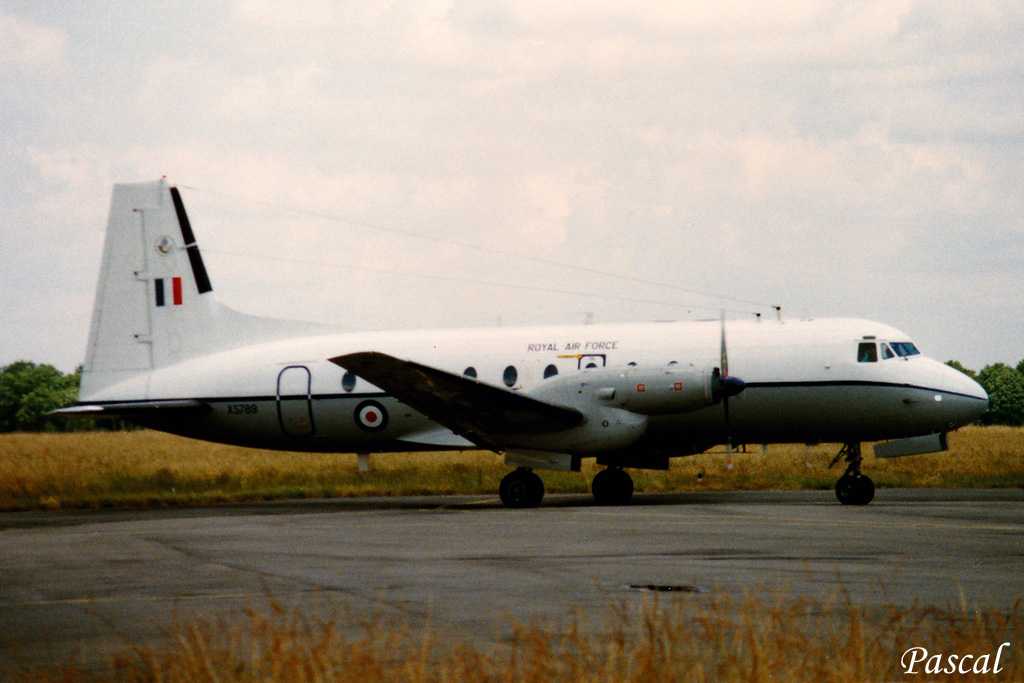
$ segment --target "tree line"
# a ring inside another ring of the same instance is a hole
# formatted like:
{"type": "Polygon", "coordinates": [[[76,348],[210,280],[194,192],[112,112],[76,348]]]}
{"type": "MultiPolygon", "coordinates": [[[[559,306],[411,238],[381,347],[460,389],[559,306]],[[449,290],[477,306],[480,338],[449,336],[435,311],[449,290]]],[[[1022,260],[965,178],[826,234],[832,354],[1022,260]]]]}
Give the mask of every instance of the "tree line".
{"type": "MultiPolygon", "coordinates": [[[[124,428],[122,423],[109,420],[85,420],[49,415],[50,411],[74,405],[77,399],[82,370],[81,365],[74,373],[64,374],[51,365],[40,365],[27,361],[18,361],[0,369],[0,432],[50,432],[124,428]]],[[[999,363],[986,366],[977,372],[966,368],[956,361],[947,361],[948,365],[975,379],[989,394],[989,409],[978,422],[985,425],[1024,426],[1024,359],[1014,367],[999,363]]]]}
{"type": "Polygon", "coordinates": [[[973,378],[985,389],[989,396],[989,409],[978,422],[984,425],[997,425],[1020,426],[1024,425],[1024,359],[1014,367],[999,363],[986,366],[977,372],[963,367],[959,362],[950,360],[946,364],[973,378]]]}
{"type": "Polygon", "coordinates": [[[77,400],[82,370],[80,365],[73,373],[65,374],[49,364],[38,365],[28,361],[18,361],[0,369],[0,433],[20,432],[50,432],[83,431],[98,429],[112,429],[122,427],[111,420],[87,420],[49,415],[50,411],[74,405],[77,400]]]}

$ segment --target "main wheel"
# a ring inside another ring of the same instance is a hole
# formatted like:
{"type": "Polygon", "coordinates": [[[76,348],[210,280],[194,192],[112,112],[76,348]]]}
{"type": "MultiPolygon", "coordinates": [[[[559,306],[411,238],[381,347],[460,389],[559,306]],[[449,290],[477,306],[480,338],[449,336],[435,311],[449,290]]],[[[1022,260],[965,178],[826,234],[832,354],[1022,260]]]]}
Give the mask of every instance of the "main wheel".
{"type": "Polygon", "coordinates": [[[515,508],[529,508],[539,506],[544,496],[544,486],[541,478],[528,468],[520,468],[504,476],[499,487],[499,495],[502,502],[506,507],[515,508]]]}
{"type": "Polygon", "coordinates": [[[623,505],[628,503],[631,499],[634,489],[633,481],[630,475],[620,468],[610,467],[597,473],[592,482],[592,492],[596,502],[600,505],[623,505]]]}
{"type": "Polygon", "coordinates": [[[835,488],[837,498],[843,505],[867,505],[872,501],[874,494],[874,486],[872,480],[866,476],[845,474],[837,482],[835,488]]]}

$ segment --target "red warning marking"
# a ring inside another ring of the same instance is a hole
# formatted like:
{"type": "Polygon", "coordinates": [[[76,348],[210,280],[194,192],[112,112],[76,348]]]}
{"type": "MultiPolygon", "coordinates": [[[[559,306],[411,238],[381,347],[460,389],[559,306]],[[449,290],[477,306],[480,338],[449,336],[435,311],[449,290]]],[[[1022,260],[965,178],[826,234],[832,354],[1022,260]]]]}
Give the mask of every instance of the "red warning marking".
{"type": "Polygon", "coordinates": [[[172,281],[173,301],[174,305],[182,305],[183,301],[182,288],[182,282],[181,277],[174,277],[172,281]]]}
{"type": "Polygon", "coordinates": [[[681,382],[676,382],[674,385],[674,390],[677,391],[682,391],[683,387],[681,382]]]}
{"type": "Polygon", "coordinates": [[[642,383],[637,385],[637,393],[641,393],[645,392],[646,389],[645,384],[642,383]]]}

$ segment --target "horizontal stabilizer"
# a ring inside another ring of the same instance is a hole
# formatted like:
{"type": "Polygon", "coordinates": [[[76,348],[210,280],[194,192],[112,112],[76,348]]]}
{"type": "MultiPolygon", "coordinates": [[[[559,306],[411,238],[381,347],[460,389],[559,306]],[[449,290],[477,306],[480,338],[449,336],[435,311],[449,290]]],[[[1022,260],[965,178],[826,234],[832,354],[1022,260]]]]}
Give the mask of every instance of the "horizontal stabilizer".
{"type": "Polygon", "coordinates": [[[502,450],[500,436],[549,433],[571,428],[583,423],[584,415],[576,409],[556,405],[484,383],[476,379],[376,352],[361,352],[330,358],[332,362],[380,388],[455,433],[478,445],[495,450],[502,450]]]}
{"type": "Polygon", "coordinates": [[[148,416],[153,417],[163,414],[186,415],[192,414],[197,415],[208,412],[211,408],[207,403],[197,400],[153,400],[151,401],[141,401],[78,405],[53,411],[48,414],[74,417],[93,418],[121,417],[128,418],[148,416]]]}

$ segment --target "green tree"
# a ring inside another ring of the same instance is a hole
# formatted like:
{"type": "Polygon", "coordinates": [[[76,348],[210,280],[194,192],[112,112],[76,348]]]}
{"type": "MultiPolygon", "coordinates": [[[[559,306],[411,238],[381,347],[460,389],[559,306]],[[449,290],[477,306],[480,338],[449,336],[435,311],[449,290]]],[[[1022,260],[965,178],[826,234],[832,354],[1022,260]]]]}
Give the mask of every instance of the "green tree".
{"type": "Polygon", "coordinates": [[[978,373],[977,380],[989,395],[989,409],[981,419],[982,424],[992,424],[1016,426],[1024,425],[1024,374],[1002,363],[997,363],[985,367],[978,373]]]}
{"type": "Polygon", "coordinates": [[[47,416],[48,411],[74,404],[77,394],[80,374],[64,375],[51,365],[39,365],[26,361],[19,361],[0,369],[0,431],[7,432],[18,430],[35,431],[41,430],[68,429],[67,420],[47,416]]]}
{"type": "Polygon", "coordinates": [[[66,418],[47,415],[50,411],[74,404],[77,396],[77,385],[66,376],[58,384],[47,384],[41,385],[24,397],[21,408],[17,414],[18,429],[24,431],[48,431],[54,429],[64,431],[70,427],[66,423],[66,418]]]}
{"type": "Polygon", "coordinates": [[[975,371],[968,369],[961,365],[958,361],[954,360],[946,360],[946,365],[955,369],[972,378],[973,379],[977,379],[977,374],[975,371]]]}

